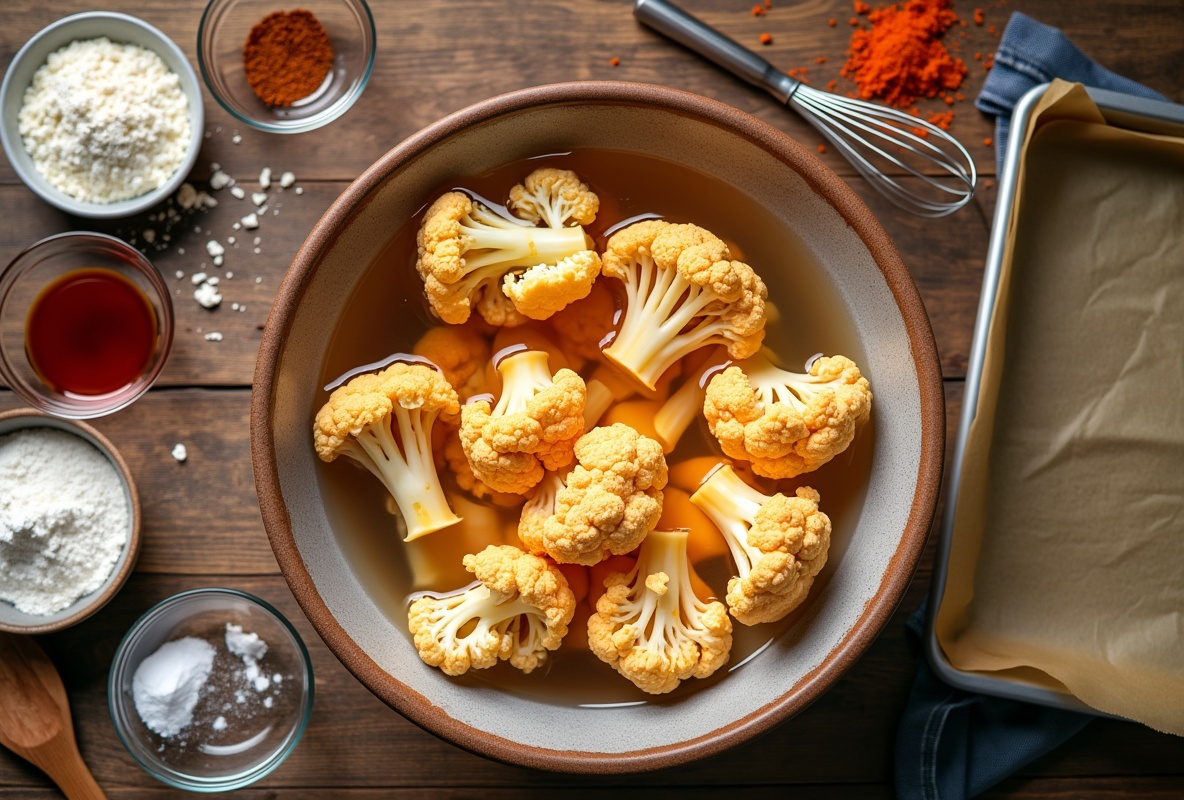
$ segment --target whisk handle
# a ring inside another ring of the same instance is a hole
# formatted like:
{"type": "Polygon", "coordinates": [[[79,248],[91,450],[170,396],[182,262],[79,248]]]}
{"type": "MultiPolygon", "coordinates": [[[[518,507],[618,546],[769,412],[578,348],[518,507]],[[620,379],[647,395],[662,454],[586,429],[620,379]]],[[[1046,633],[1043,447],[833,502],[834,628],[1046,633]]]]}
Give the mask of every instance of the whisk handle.
{"type": "Polygon", "coordinates": [[[635,0],[634,15],[639,21],[731,72],[749,83],[764,89],[783,103],[788,101],[800,84],[762,58],[728,37],[666,0],[635,0]]]}

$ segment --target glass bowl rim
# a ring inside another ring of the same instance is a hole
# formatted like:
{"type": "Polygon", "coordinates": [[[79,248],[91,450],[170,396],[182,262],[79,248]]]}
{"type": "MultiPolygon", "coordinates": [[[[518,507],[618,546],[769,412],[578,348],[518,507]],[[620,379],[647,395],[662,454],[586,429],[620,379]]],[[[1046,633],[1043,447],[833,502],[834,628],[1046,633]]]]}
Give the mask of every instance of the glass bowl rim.
{"type": "Polygon", "coordinates": [[[222,587],[208,587],[186,590],[172,595],[156,603],[136,619],[123,636],[112,658],[107,681],[108,712],[119,741],[135,762],[149,775],[174,788],[200,793],[224,792],[243,788],[256,782],[276,770],[291,754],[302,738],[311,718],[315,692],[315,675],[310,655],[302,638],[288,619],[267,601],[242,590],[222,587]],[[115,706],[119,695],[118,679],[124,670],[133,639],[139,637],[167,610],[197,597],[220,595],[244,600],[259,607],[278,621],[288,632],[296,644],[306,675],[307,692],[299,722],[284,746],[272,753],[257,766],[246,772],[220,779],[202,779],[177,772],[168,776],[140,758],[129,743],[129,734],[122,725],[115,706]]]}
{"type": "Polygon", "coordinates": [[[230,5],[238,0],[209,0],[204,9],[198,25],[196,51],[199,70],[204,84],[219,106],[237,120],[253,128],[271,133],[294,134],[312,131],[331,123],[346,113],[362,94],[372,74],[377,48],[377,31],[372,12],[366,0],[339,0],[345,4],[361,10],[363,23],[362,37],[369,40],[369,51],[365,67],[356,86],[336,102],[320,112],[293,124],[279,125],[251,117],[241,112],[225,99],[217,88],[213,75],[213,65],[208,63],[203,45],[210,36],[210,21],[211,11],[230,5]]]}

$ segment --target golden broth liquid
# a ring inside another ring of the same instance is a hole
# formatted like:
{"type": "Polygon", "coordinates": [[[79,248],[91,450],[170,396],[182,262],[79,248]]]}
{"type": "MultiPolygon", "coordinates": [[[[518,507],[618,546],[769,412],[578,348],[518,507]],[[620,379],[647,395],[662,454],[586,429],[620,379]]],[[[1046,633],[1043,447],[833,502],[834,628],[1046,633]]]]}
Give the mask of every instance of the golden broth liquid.
{"type": "MultiPolygon", "coordinates": [[[[815,353],[847,355],[863,368],[865,359],[836,291],[801,243],[761,205],[737,189],[687,167],[653,157],[606,150],[589,149],[512,162],[481,176],[459,176],[424,200],[424,207],[442,192],[462,187],[494,203],[505,202],[510,188],[537,167],[550,166],[575,170],[601,200],[598,218],[586,229],[602,251],[606,232],[639,215],[658,216],[673,222],[693,222],[728,242],[734,258],[748,262],[764,280],[778,315],[768,326],[765,341],[788,370],[801,371],[815,353]]],[[[527,675],[505,663],[453,679],[472,685],[490,687],[550,703],[585,706],[673,702],[726,678],[729,669],[760,668],[759,650],[775,643],[815,599],[841,564],[860,514],[871,465],[871,423],[861,429],[849,449],[819,470],[776,486],[787,494],[799,485],[811,485],[821,493],[821,507],[833,523],[829,560],[802,607],[778,623],[750,627],[735,623],[730,663],[708,679],[685,680],[673,693],[659,697],[645,694],[586,649],[573,647],[574,631],[542,667],[527,675]]],[[[360,365],[380,361],[397,352],[408,352],[428,327],[440,324],[430,313],[414,264],[421,211],[411,220],[392,220],[392,240],[361,278],[338,323],[321,370],[322,387],[360,365]]],[[[451,591],[471,581],[459,564],[434,565],[453,578],[449,585],[416,586],[404,544],[384,504],[386,492],[378,481],[342,458],[331,464],[319,463],[323,502],[340,543],[364,589],[411,641],[407,626],[408,597],[415,590],[451,591]]],[[[473,500],[454,486],[445,468],[440,475],[451,498],[460,495],[458,515],[485,519],[489,543],[514,543],[519,509],[500,509],[473,500]]],[[[671,467],[690,457],[722,454],[700,414],[667,459],[671,467]]],[[[733,567],[724,557],[694,565],[721,600],[733,567]]],[[[328,397],[323,391],[311,400],[310,418],[328,397]]],[[[586,624],[586,614],[577,613],[573,626],[586,624]]],[[[448,537],[451,528],[430,535],[448,537]]],[[[591,586],[590,596],[604,591],[591,586]]],[[[581,372],[587,379],[592,364],[581,372]]]]}

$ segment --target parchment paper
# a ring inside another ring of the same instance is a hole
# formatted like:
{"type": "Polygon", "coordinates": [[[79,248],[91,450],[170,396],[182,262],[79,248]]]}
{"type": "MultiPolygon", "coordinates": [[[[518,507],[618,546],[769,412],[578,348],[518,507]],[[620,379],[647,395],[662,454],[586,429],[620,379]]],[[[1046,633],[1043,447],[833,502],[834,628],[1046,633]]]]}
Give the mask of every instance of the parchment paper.
{"type": "Polygon", "coordinates": [[[951,664],[964,671],[1038,670],[1093,707],[1184,736],[1184,140],[1109,127],[1082,87],[1059,82],[1048,89],[1026,131],[1015,206],[990,330],[975,421],[969,431],[956,509],[946,588],[935,619],[938,639],[951,664]]]}

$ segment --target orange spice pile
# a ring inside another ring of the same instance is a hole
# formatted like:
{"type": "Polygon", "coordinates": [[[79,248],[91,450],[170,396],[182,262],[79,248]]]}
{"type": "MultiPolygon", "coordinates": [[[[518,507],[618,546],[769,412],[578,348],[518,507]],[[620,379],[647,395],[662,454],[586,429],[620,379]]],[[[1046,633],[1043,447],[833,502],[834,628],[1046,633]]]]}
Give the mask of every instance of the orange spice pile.
{"type": "Polygon", "coordinates": [[[848,60],[840,74],[855,81],[859,96],[865,99],[876,98],[896,107],[908,108],[920,97],[934,97],[944,91],[956,91],[968,71],[962,60],[951,55],[941,41],[942,35],[959,20],[950,7],[950,0],[908,0],[903,3],[870,10],[867,16],[873,27],[855,31],[852,36],[848,60]]]}

